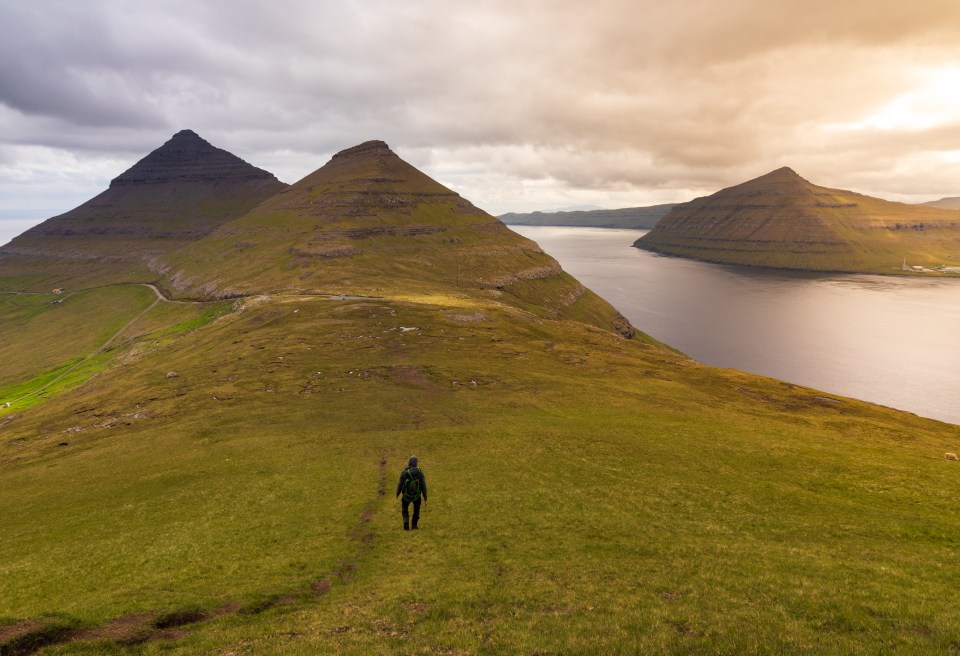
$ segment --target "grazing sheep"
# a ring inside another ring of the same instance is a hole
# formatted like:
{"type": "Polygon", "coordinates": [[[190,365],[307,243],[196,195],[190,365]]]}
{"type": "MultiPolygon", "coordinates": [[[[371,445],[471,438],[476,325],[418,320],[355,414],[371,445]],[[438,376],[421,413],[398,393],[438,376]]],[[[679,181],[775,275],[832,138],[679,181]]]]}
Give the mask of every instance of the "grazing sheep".
{"type": "Polygon", "coordinates": [[[956,461],[958,460],[958,456],[954,453],[947,452],[946,454],[945,452],[945,457],[947,460],[956,461]]]}

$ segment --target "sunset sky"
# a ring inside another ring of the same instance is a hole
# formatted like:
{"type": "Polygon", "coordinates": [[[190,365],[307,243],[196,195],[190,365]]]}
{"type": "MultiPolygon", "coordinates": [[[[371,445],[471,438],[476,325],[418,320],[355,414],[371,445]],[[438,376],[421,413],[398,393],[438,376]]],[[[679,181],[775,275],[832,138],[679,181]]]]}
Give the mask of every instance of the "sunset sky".
{"type": "Polygon", "coordinates": [[[465,4],[434,0],[296,1],[96,1],[0,0],[0,243],[45,218],[72,208],[106,188],[110,180],[183,127],[192,129],[208,140],[291,183],[322,165],[332,153],[368,139],[384,139],[402,157],[493,214],[584,205],[620,207],[688,200],[786,165],[816,183],[912,203],[960,194],[960,1],[780,0],[599,0],[473,1],[465,4]]]}

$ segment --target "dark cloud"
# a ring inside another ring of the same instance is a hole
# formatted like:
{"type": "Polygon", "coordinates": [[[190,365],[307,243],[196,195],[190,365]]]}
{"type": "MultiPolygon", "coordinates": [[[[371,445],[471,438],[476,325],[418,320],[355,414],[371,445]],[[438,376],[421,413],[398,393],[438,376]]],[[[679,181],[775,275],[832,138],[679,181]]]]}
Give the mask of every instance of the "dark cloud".
{"type": "Polygon", "coordinates": [[[960,112],[948,113],[929,125],[877,126],[868,121],[893,102],[936,82],[926,78],[960,63],[960,3],[950,0],[879,4],[873,0],[727,0],[635,1],[619,0],[449,3],[436,0],[348,3],[170,0],[148,3],[34,0],[0,5],[0,152],[7,148],[0,176],[19,176],[18,188],[44,193],[54,181],[37,173],[36,147],[46,148],[49,166],[74,157],[74,181],[100,180],[103,162],[131,163],[184,127],[192,128],[216,144],[292,180],[318,167],[331,152],[367,139],[380,137],[442,179],[466,185],[478,203],[496,210],[510,209],[506,188],[524,196],[519,202],[561,206],[600,189],[612,203],[632,191],[637,203],[672,188],[680,195],[711,190],[786,164],[804,168],[813,181],[837,186],[886,183],[895,194],[955,194],[960,164],[947,155],[959,149],[960,112]]]}

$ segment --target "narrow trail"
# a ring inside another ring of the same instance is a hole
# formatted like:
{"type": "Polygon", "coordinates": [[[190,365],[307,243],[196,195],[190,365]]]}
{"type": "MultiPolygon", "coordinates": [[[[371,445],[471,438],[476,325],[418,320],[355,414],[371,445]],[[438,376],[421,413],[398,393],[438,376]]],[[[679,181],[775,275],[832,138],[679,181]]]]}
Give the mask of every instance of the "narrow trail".
{"type": "MultiPolygon", "coordinates": [[[[147,287],[153,291],[156,297],[153,303],[125,324],[95,350],[68,368],[55,378],[36,389],[15,399],[5,401],[11,406],[22,401],[36,396],[57,383],[81,366],[103,352],[113,344],[123,333],[160,302],[183,304],[203,304],[220,301],[216,300],[184,300],[174,299],[168,296],[156,285],[152,283],[119,283],[110,285],[80,289],[61,296],[48,292],[30,292],[0,291],[0,294],[4,294],[18,296],[22,295],[59,296],[61,301],[67,299],[80,292],[109,287],[132,286],[142,286],[147,287]]],[[[273,294],[272,296],[284,298],[317,299],[340,301],[367,300],[384,300],[379,297],[362,296],[342,294],[273,294]]],[[[247,298],[247,296],[239,296],[235,298],[247,298]]]]}
{"type": "Polygon", "coordinates": [[[57,383],[79,367],[103,352],[122,334],[131,326],[163,300],[166,300],[158,289],[154,286],[149,284],[144,284],[154,290],[157,297],[150,305],[139,313],[108,338],[104,343],[88,355],[68,368],[55,378],[49,381],[40,387],[20,397],[7,402],[11,405],[35,396],[57,383]]]}
{"type": "Polygon", "coordinates": [[[258,614],[274,607],[290,605],[298,601],[307,601],[321,597],[335,584],[345,584],[351,582],[362,558],[371,551],[375,535],[371,523],[378,507],[386,496],[387,486],[387,449],[381,449],[379,456],[379,475],[375,496],[365,504],[356,522],[348,534],[353,546],[352,554],[336,564],[328,575],[314,581],[309,587],[309,592],[294,592],[273,596],[259,604],[244,606],[236,602],[226,602],[211,610],[205,611],[194,608],[164,613],[142,612],[119,617],[97,626],[80,627],[40,620],[25,620],[0,627],[0,655],[28,656],[46,647],[76,642],[107,641],[121,647],[130,647],[152,642],[177,640],[184,637],[195,627],[211,620],[230,615],[258,614]]]}

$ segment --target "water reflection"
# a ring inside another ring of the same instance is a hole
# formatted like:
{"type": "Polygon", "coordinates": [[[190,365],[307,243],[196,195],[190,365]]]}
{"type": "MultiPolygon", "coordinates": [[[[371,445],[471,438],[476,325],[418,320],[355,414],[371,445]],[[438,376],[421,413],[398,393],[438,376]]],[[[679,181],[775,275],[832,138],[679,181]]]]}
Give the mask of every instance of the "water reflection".
{"type": "Polygon", "coordinates": [[[521,227],[515,230],[539,243],[543,249],[558,259],[565,269],[612,303],[640,329],[706,363],[717,366],[732,367],[912,411],[960,424],[960,350],[956,349],[960,326],[960,281],[954,280],[776,271],[710,264],[654,254],[630,247],[641,231],[577,228],[521,227]]]}

